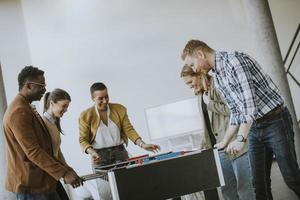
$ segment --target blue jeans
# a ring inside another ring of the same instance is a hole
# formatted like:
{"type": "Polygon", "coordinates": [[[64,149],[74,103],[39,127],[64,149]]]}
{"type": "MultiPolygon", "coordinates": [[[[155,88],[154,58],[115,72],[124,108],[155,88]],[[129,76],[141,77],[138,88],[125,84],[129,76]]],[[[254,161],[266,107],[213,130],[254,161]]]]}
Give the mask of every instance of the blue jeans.
{"type": "Polygon", "coordinates": [[[254,192],[251,181],[251,170],[249,161],[247,152],[234,160],[230,160],[223,150],[219,152],[221,163],[222,169],[225,181],[225,186],[222,187],[222,193],[225,200],[254,200],[255,198],[254,192]]]}
{"type": "Polygon", "coordinates": [[[287,108],[284,111],[278,114],[270,120],[261,122],[254,122],[251,128],[249,135],[249,155],[253,176],[253,183],[256,195],[256,200],[262,200],[271,199],[268,195],[268,190],[267,185],[268,179],[268,175],[266,171],[266,149],[270,149],[274,153],[285,182],[289,188],[293,190],[300,200],[300,171],[297,162],[294,143],[294,138],[293,125],[291,117],[287,108]]]}
{"type": "Polygon", "coordinates": [[[57,193],[58,192],[52,192],[54,193],[42,194],[23,194],[17,193],[16,195],[16,199],[19,200],[61,200],[57,193]]]}

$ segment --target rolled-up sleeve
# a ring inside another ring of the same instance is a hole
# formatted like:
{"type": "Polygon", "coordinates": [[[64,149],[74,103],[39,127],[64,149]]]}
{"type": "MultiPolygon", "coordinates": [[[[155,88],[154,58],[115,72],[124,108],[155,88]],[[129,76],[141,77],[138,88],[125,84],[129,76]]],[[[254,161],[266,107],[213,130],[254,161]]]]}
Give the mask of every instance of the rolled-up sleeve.
{"type": "Polygon", "coordinates": [[[232,72],[231,70],[232,77],[232,81],[233,93],[235,93],[236,98],[235,100],[238,106],[239,110],[233,110],[231,118],[231,124],[249,123],[253,121],[257,112],[256,108],[255,89],[253,82],[251,71],[250,67],[256,64],[254,60],[245,54],[242,56],[238,56],[231,60],[230,63],[232,67],[232,72]]]}

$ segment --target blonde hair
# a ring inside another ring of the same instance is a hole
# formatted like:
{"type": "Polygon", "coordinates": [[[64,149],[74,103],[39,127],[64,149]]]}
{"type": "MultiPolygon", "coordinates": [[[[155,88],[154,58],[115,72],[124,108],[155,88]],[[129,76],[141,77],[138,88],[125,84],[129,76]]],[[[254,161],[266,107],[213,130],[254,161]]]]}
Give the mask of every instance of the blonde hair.
{"type": "Polygon", "coordinates": [[[187,56],[191,56],[192,55],[198,50],[200,50],[204,52],[211,52],[215,51],[204,42],[199,40],[192,40],[188,41],[188,42],[184,48],[181,56],[182,60],[184,60],[187,56]]]}
{"type": "Polygon", "coordinates": [[[182,78],[188,76],[195,76],[199,75],[199,73],[195,73],[191,67],[186,65],[184,65],[181,71],[180,77],[182,78]]]}
{"type": "Polygon", "coordinates": [[[207,96],[210,86],[210,84],[211,76],[205,72],[201,71],[196,73],[197,72],[194,72],[192,68],[186,65],[184,65],[181,71],[181,78],[188,76],[196,77],[200,79],[200,82],[201,92],[204,92],[207,96]]]}

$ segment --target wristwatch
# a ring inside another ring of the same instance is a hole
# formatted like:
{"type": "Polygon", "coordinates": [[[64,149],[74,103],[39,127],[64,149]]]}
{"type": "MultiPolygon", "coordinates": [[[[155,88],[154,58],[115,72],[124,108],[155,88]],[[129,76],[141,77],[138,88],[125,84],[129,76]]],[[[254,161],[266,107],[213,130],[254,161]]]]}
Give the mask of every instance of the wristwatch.
{"type": "Polygon", "coordinates": [[[248,140],[242,135],[237,135],[236,138],[237,141],[240,142],[245,142],[248,140]]]}
{"type": "Polygon", "coordinates": [[[142,149],[143,147],[143,146],[145,143],[146,142],[141,141],[139,145],[142,149]]]}

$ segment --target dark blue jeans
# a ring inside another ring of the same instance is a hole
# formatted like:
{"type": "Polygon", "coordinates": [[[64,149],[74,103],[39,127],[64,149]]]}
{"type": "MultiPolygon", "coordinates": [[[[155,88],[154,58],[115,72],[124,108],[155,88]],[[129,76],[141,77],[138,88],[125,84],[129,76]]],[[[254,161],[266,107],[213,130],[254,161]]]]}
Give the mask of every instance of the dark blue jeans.
{"type": "Polygon", "coordinates": [[[17,193],[16,195],[16,199],[19,200],[61,200],[61,199],[57,193],[55,192],[47,194],[21,194],[17,193]]]}
{"type": "Polygon", "coordinates": [[[284,111],[278,114],[270,120],[261,122],[254,122],[251,128],[249,135],[249,150],[248,152],[250,160],[252,170],[253,178],[253,183],[256,195],[256,200],[264,200],[268,199],[268,189],[267,185],[268,179],[266,169],[267,162],[266,161],[266,149],[270,150],[274,153],[284,180],[288,187],[294,191],[300,200],[300,172],[297,161],[296,156],[294,142],[294,134],[292,125],[293,125],[290,113],[287,108],[284,111]]]}
{"type": "Polygon", "coordinates": [[[29,194],[15,193],[16,195],[16,199],[19,200],[69,200],[69,198],[62,184],[58,181],[57,183],[57,187],[55,192],[44,194],[29,194]]]}

